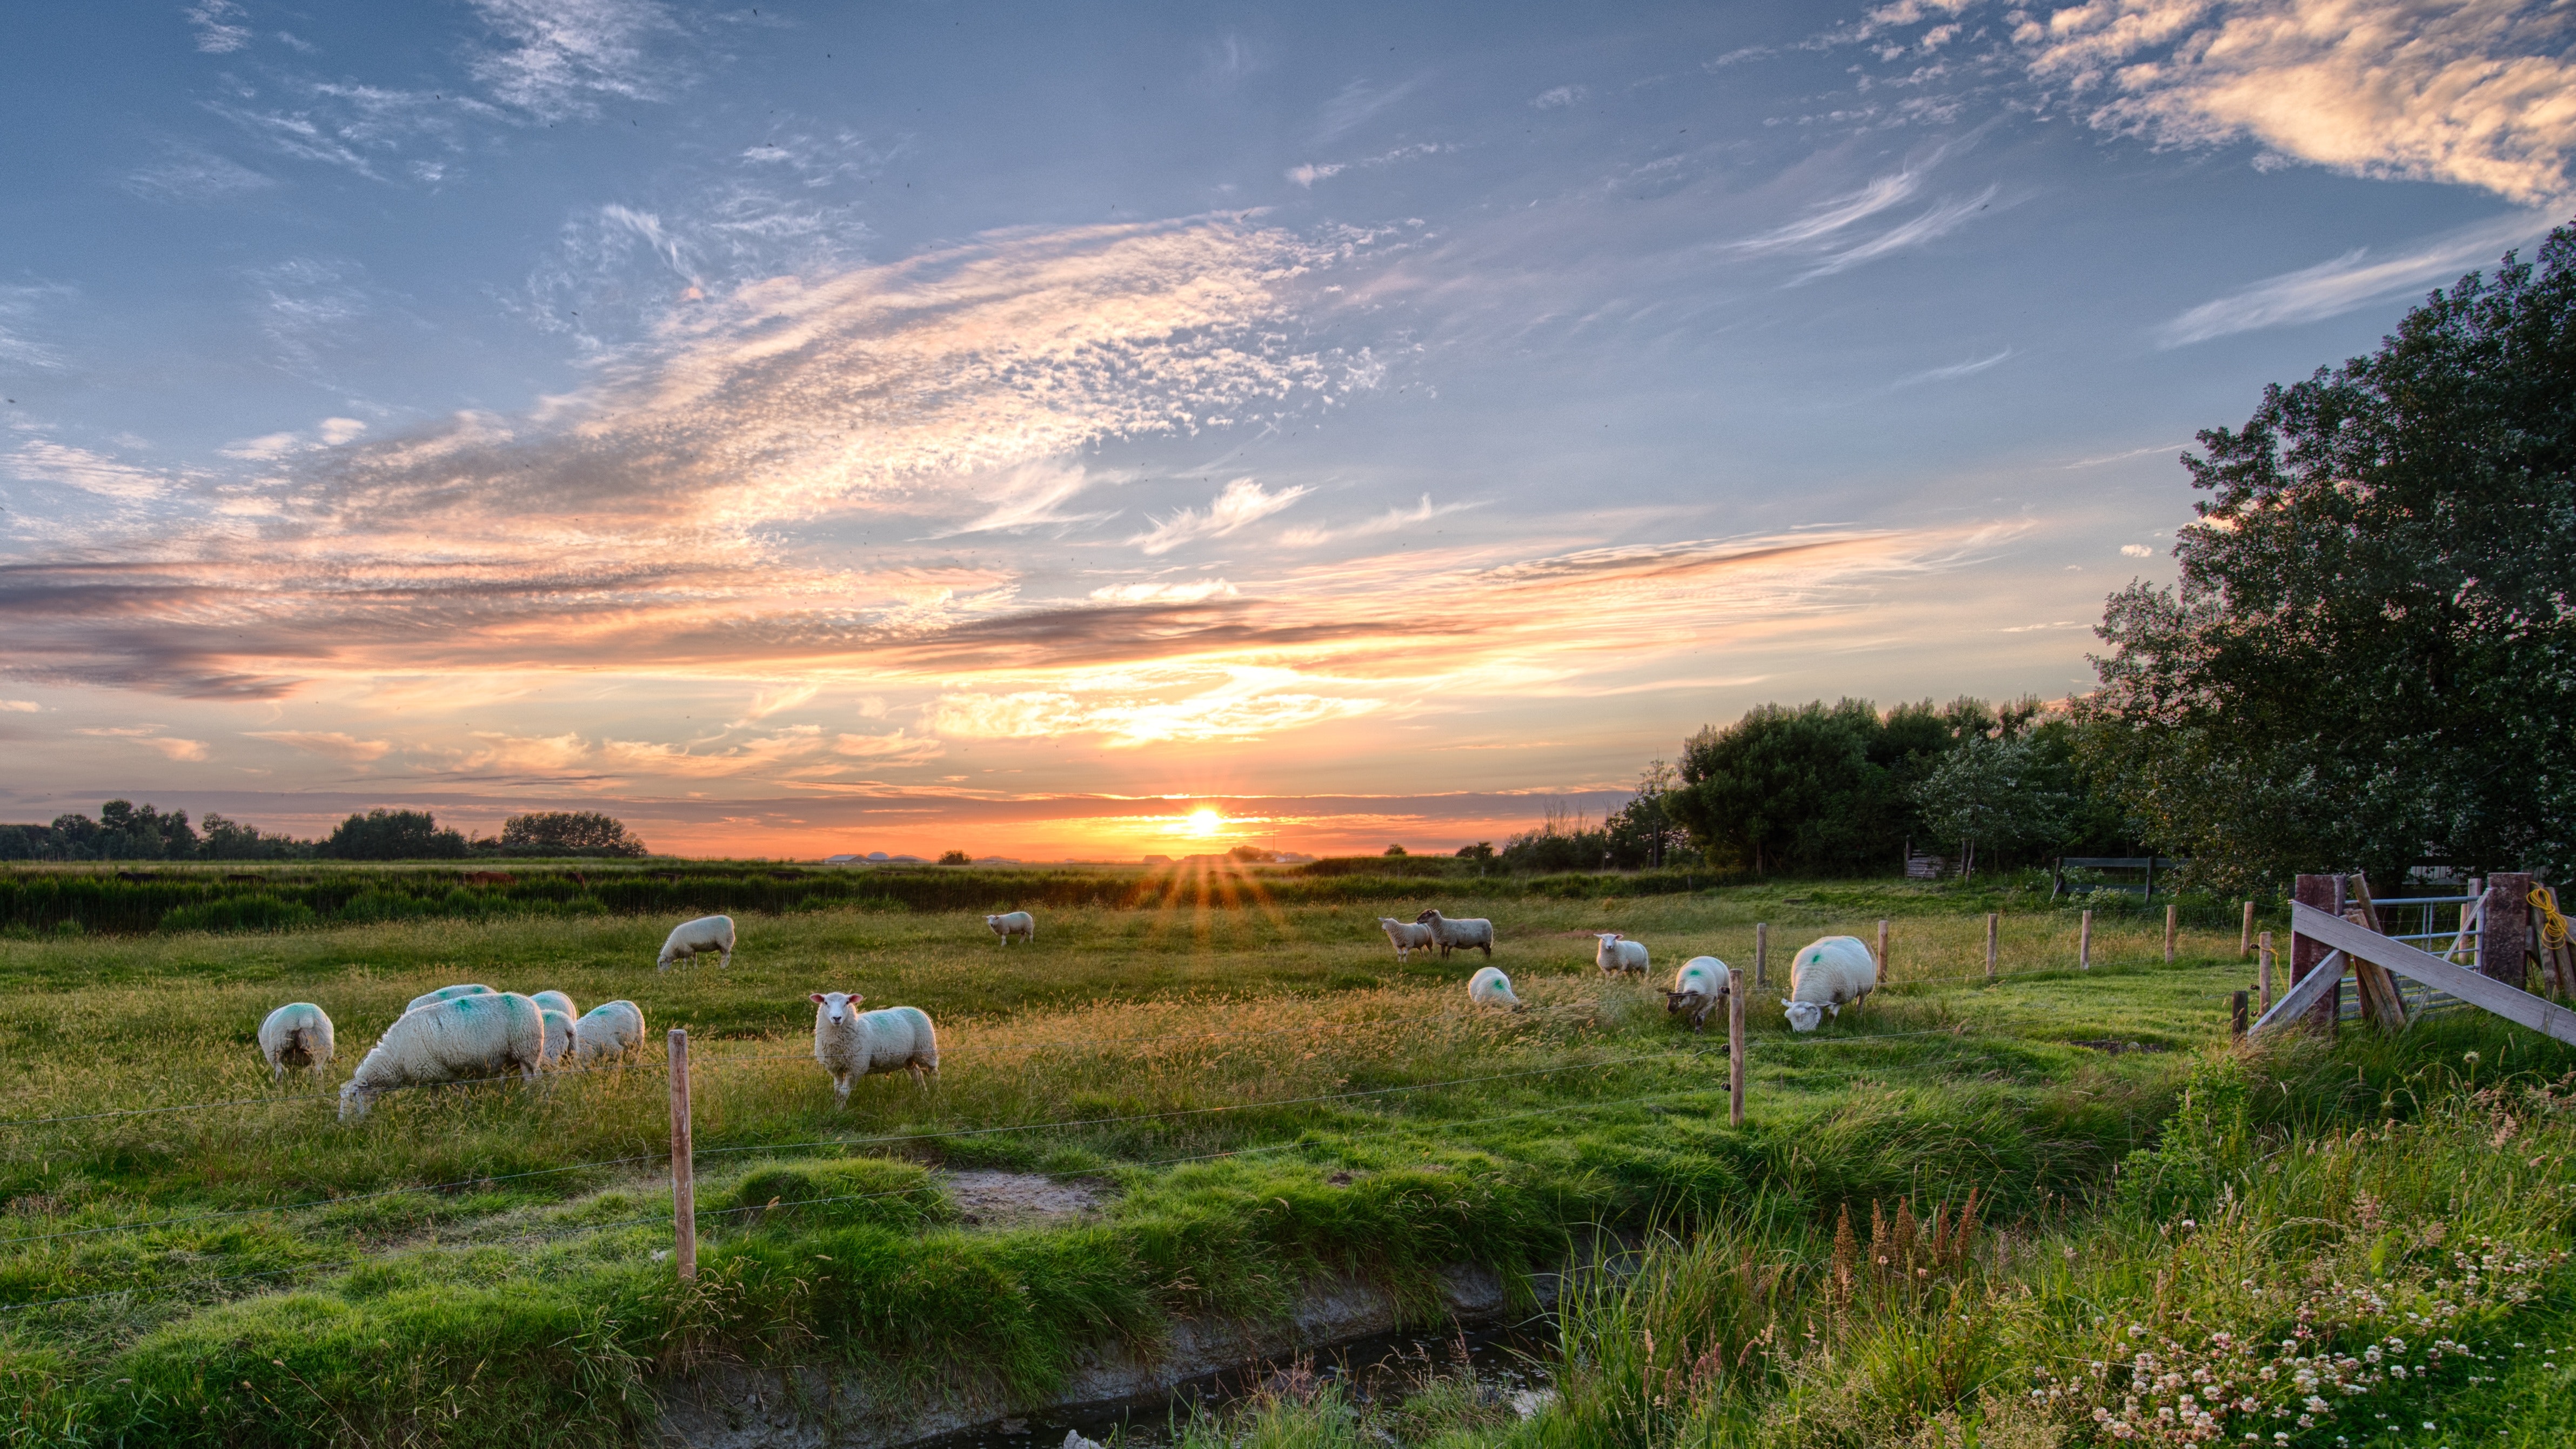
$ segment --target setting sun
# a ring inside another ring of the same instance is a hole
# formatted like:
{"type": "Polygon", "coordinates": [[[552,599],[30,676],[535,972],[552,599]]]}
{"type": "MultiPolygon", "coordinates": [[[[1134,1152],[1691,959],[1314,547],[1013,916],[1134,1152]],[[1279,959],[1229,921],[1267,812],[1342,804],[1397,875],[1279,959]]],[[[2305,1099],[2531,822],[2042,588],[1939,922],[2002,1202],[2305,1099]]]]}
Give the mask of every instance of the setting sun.
{"type": "Polygon", "coordinates": [[[1215,834],[1224,821],[1218,810],[1203,807],[1192,812],[1187,820],[1188,833],[1196,837],[1207,837],[1215,834]]]}

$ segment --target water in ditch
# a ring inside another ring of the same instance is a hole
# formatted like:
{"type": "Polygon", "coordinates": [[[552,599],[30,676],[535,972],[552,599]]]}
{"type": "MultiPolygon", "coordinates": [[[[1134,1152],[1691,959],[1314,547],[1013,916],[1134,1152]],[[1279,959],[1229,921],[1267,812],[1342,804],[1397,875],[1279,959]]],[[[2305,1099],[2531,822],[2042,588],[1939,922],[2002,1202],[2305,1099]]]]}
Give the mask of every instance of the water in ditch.
{"type": "Polygon", "coordinates": [[[1225,1370],[1183,1383],[1173,1393],[1123,1402],[1034,1413],[920,1442],[909,1449],[1060,1449],[1069,1433],[1120,1449],[1161,1449],[1173,1442],[1173,1429],[1198,1413],[1220,1411],[1265,1389],[1293,1384],[1300,1374],[1341,1386],[1353,1403],[1396,1403],[1428,1376],[1470,1374],[1479,1386],[1526,1416],[1553,1395],[1545,1360],[1556,1342],[1552,1319],[1438,1334],[1402,1332],[1376,1335],[1318,1352],[1308,1359],[1225,1370]]]}

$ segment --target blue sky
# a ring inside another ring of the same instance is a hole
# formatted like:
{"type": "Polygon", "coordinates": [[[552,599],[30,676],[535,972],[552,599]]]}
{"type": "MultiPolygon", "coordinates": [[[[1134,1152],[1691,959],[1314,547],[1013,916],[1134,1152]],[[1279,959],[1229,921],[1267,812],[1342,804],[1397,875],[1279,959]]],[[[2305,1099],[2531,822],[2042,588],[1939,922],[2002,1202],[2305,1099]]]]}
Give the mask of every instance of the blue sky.
{"type": "Polygon", "coordinates": [[[2191,498],[2176,460],[2197,428],[2242,421],[2262,387],[2371,348],[2413,297],[2566,220],[2576,33],[2546,5],[2289,0],[1628,7],[681,6],[617,0],[294,6],[201,3],[37,8],[0,61],[8,185],[0,188],[0,740],[0,815],[37,819],[117,793],[304,830],[361,803],[426,804],[465,825],[556,802],[615,809],[660,845],[786,855],[855,847],[1085,855],[1161,847],[1202,799],[1224,801],[1229,833],[1312,847],[1455,844],[1536,818],[1540,796],[1598,803],[1691,730],[1764,700],[2080,690],[2101,596],[2135,576],[2163,579],[2191,498]]]}

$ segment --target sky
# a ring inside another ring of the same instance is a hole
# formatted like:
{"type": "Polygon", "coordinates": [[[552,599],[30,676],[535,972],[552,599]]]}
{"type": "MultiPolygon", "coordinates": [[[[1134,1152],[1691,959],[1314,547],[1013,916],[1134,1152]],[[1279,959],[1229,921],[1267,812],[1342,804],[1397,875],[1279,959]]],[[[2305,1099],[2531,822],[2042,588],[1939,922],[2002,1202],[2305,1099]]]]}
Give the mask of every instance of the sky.
{"type": "Polygon", "coordinates": [[[2371,349],[2413,300],[2575,216],[2576,14],[2545,0],[2145,0],[1645,5],[690,5],[649,0],[428,0],[413,4],[103,3],[21,8],[0,61],[0,818],[37,821],[118,796],[313,835],[356,808],[424,808],[477,833],[524,809],[607,809],[661,851],[796,858],[851,850],[1112,859],[1250,843],[1314,852],[1502,840],[1557,804],[1599,816],[1650,761],[1762,701],[2060,696],[2086,689],[2103,596],[2137,578],[2170,582],[2195,431],[2243,422],[2263,389],[2371,349]]]}

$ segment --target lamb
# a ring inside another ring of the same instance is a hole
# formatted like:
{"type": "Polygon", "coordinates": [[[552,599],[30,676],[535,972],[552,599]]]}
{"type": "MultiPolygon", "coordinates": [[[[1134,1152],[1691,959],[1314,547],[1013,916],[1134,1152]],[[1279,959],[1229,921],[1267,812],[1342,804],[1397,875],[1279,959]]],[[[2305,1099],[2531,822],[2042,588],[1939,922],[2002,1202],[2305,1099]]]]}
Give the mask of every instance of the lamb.
{"type": "Polygon", "coordinates": [[[1730,996],[1732,987],[1731,970],[1720,959],[1709,956],[1697,956],[1685,963],[1678,973],[1673,989],[1666,992],[1668,1014],[1685,1013],[1694,1031],[1704,1030],[1707,1017],[1715,1007],[1730,996]]]}
{"type": "Polygon", "coordinates": [[[1028,911],[1014,911],[1003,914],[989,914],[984,917],[987,927],[1001,937],[1006,949],[1015,935],[1024,937],[1030,944],[1034,944],[1034,918],[1028,911]]]}
{"type": "Polygon", "coordinates": [[[531,994],[531,999],[537,1003],[541,1010],[554,1010],[562,1013],[570,1020],[577,1021],[582,1014],[568,994],[557,990],[543,990],[531,994]]]}
{"type": "Polygon", "coordinates": [[[1467,985],[1471,1002],[1479,1006],[1507,1006],[1515,1012],[1527,1010],[1514,993],[1508,976],[1498,968],[1487,966],[1478,970],[1467,985]]]}
{"type": "Polygon", "coordinates": [[[443,987],[412,999],[405,1009],[406,1013],[445,1001],[468,995],[493,994],[493,988],[478,984],[461,984],[443,987]]]}
{"type": "Polygon", "coordinates": [[[837,992],[809,994],[817,1009],[815,1024],[815,1057],[834,1080],[837,1105],[845,1108],[852,1077],[908,1069],[917,1084],[925,1086],[939,1065],[934,1025],[924,1013],[913,1007],[896,1007],[861,1013],[857,1008],[865,997],[837,992]]]}
{"type": "Polygon", "coordinates": [[[1456,919],[1446,918],[1435,908],[1425,910],[1415,919],[1432,927],[1442,960],[1447,959],[1453,949],[1476,947],[1481,948],[1487,958],[1491,959],[1494,934],[1491,920],[1480,918],[1456,919]]]}
{"type": "Polygon", "coordinates": [[[1876,960],[1868,945],[1851,936],[1824,937],[1799,950],[1793,958],[1791,995],[1782,1000],[1789,1025],[1797,1032],[1813,1032],[1828,1011],[1838,1019],[1841,1004],[1857,1004],[1879,985],[1876,960]]]}
{"type": "Polygon", "coordinates": [[[541,1008],[540,1015],[544,1030],[544,1046],[541,1065],[548,1068],[557,1068],[569,1065],[575,1048],[576,1026],[574,1019],[562,1011],[548,1007],[541,1008]]]}
{"type": "Polygon", "coordinates": [[[720,953],[719,967],[729,967],[736,940],[734,923],[729,916],[715,915],[684,922],[672,930],[660,952],[657,968],[666,970],[681,960],[711,951],[720,953]]]}
{"type": "Polygon", "coordinates": [[[341,1089],[340,1120],[363,1119],[378,1095],[401,1087],[498,1077],[516,1069],[524,1081],[534,1083],[545,1057],[547,1035],[540,1008],[528,997],[516,993],[484,993],[458,997],[407,1013],[390,1026],[341,1089]]]}
{"type": "Polygon", "coordinates": [[[1433,928],[1427,925],[1403,922],[1392,918],[1378,918],[1379,924],[1394,946],[1400,963],[1408,961],[1412,949],[1429,949],[1437,944],[1433,928]]]}
{"type": "Polygon", "coordinates": [[[632,1001],[621,999],[601,1004],[574,1023],[573,1059],[576,1066],[587,1067],[600,1060],[612,1058],[622,1061],[640,1052],[644,1041],[645,1020],[640,1008],[632,1001]]]}
{"type": "Polygon", "coordinates": [[[1622,932],[1597,933],[1596,963],[1604,975],[1614,975],[1625,972],[1634,974],[1642,979],[1650,969],[1649,952],[1644,943],[1624,938],[1622,932]]]}
{"type": "Polygon", "coordinates": [[[281,1081],[288,1068],[309,1068],[316,1078],[323,1076],[334,1054],[334,1034],[332,1021],[322,1009],[311,1003],[297,1002],[281,1006],[267,1016],[258,1030],[258,1045],[272,1069],[272,1082],[281,1081]]]}

